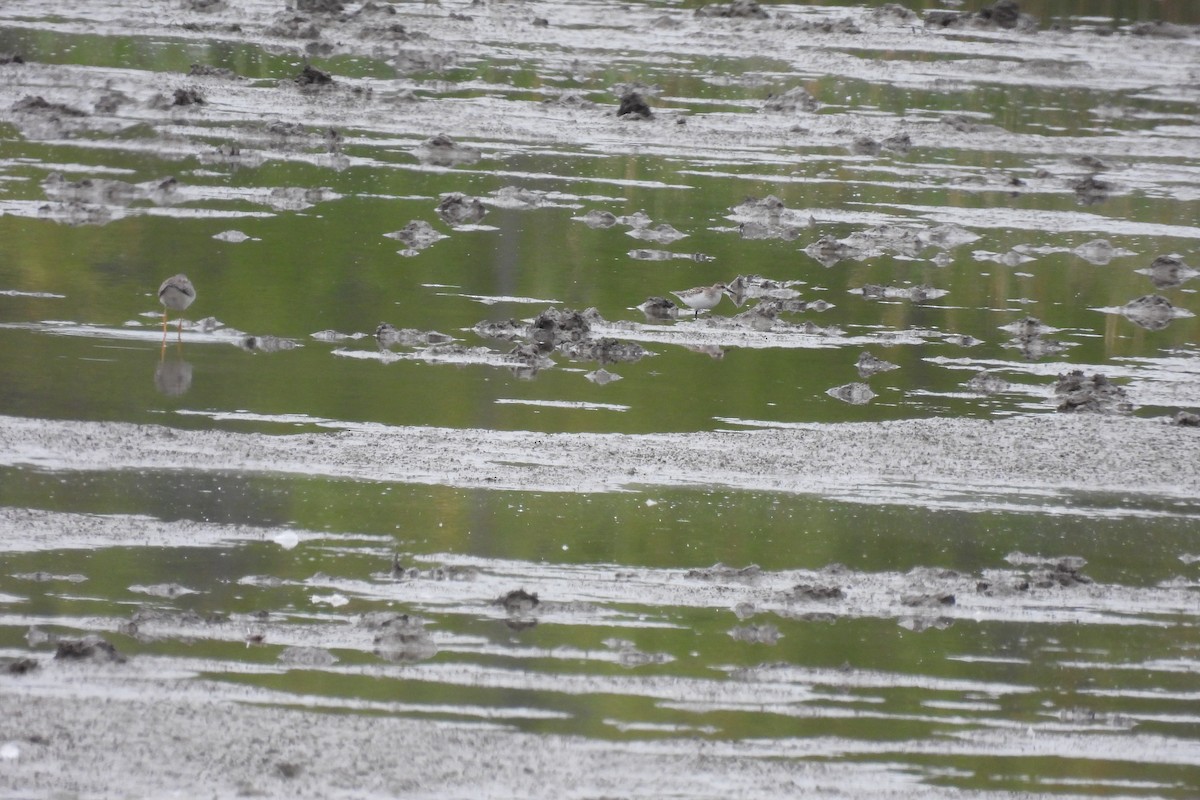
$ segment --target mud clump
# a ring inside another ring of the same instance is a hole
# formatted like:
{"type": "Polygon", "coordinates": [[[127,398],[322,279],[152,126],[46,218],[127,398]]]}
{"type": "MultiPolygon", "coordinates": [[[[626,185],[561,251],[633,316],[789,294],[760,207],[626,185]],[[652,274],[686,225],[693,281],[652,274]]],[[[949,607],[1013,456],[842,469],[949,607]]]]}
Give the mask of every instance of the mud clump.
{"type": "Polygon", "coordinates": [[[508,614],[526,614],[532,611],[540,605],[540,601],[536,593],[530,593],[522,588],[510,591],[493,601],[493,605],[502,606],[508,614]]]}
{"type": "Polygon", "coordinates": [[[300,72],[293,78],[293,82],[297,85],[303,87],[323,86],[332,85],[334,81],[330,73],[324,71],[316,68],[307,63],[300,72]]]}
{"type": "Polygon", "coordinates": [[[205,105],[206,101],[202,94],[197,90],[193,88],[178,88],[173,93],[171,105],[175,107],[184,107],[201,105],[205,105]]]}
{"type": "Polygon", "coordinates": [[[88,225],[104,225],[112,221],[113,215],[107,208],[74,201],[64,203],[43,205],[37,209],[40,217],[53,220],[57,222],[71,226],[88,225]]]}
{"type": "Polygon", "coordinates": [[[1132,729],[1135,724],[1132,719],[1123,714],[1112,712],[1103,712],[1084,707],[1071,707],[1058,710],[1057,717],[1059,721],[1072,725],[1102,726],[1112,728],[1132,729]]]}
{"type": "Polygon", "coordinates": [[[457,143],[449,136],[443,133],[426,140],[413,151],[414,155],[424,163],[428,163],[437,166],[450,166],[460,164],[472,164],[482,159],[482,152],[477,148],[457,143]]]}
{"type": "Polygon", "coordinates": [[[1132,407],[1123,388],[1111,383],[1105,376],[1097,373],[1089,377],[1082,370],[1076,370],[1069,373],[1059,375],[1054,388],[1055,395],[1060,398],[1057,408],[1059,412],[1074,412],[1112,414],[1131,414],[1132,407]]]}
{"type": "Polygon", "coordinates": [[[178,201],[179,182],[172,177],[135,184],[113,179],[97,179],[85,178],[75,181],[68,181],[59,172],[52,172],[42,182],[41,186],[48,199],[64,202],[75,202],[111,206],[127,206],[140,201],[148,201],[158,205],[168,205],[178,201]]]}
{"type": "Polygon", "coordinates": [[[233,70],[200,63],[191,64],[187,73],[189,77],[216,78],[227,80],[236,79],[238,76],[233,70]]]}
{"type": "Polygon", "coordinates": [[[440,565],[424,570],[414,566],[404,567],[398,555],[394,557],[388,574],[392,579],[401,580],[459,581],[464,582],[473,581],[479,577],[480,571],[477,567],[462,565],[440,565]]]}
{"type": "Polygon", "coordinates": [[[834,266],[840,261],[853,257],[855,254],[855,250],[829,234],[821,237],[815,242],[805,247],[803,251],[827,268],[834,266]]]}
{"type": "Polygon", "coordinates": [[[878,395],[866,383],[860,382],[854,382],[827,389],[826,394],[851,405],[865,405],[878,395]]]}
{"type": "Polygon", "coordinates": [[[609,363],[641,361],[650,352],[635,342],[623,342],[611,337],[592,337],[592,325],[604,321],[594,307],[581,312],[568,308],[548,308],[533,319],[532,323],[523,327],[511,320],[506,323],[481,323],[473,329],[482,336],[513,339],[528,338],[531,342],[521,345],[509,354],[509,358],[536,368],[546,366],[546,352],[556,350],[573,359],[609,363]]]}
{"type": "Polygon", "coordinates": [[[40,665],[36,660],[29,658],[18,658],[14,659],[7,659],[0,663],[0,674],[4,674],[12,676],[19,676],[28,674],[38,669],[40,665]]]}
{"type": "Polygon", "coordinates": [[[1087,561],[1080,557],[1068,556],[1043,565],[1030,571],[1030,580],[1032,585],[1037,588],[1052,588],[1057,587],[1068,588],[1095,583],[1092,579],[1081,572],[1087,561]]]}
{"type": "Polygon", "coordinates": [[[403,229],[383,235],[386,237],[395,239],[406,245],[407,249],[399,251],[402,255],[415,255],[438,241],[447,237],[434,229],[429,223],[422,220],[412,220],[403,229]]]}
{"type": "Polygon", "coordinates": [[[664,244],[669,244],[687,237],[687,234],[680,231],[668,223],[661,223],[657,225],[640,225],[627,232],[629,236],[641,240],[664,244]]]}
{"type": "Polygon", "coordinates": [[[1028,578],[1016,578],[1005,581],[993,579],[980,580],[976,584],[976,592],[991,597],[1005,597],[1027,592],[1032,588],[1028,578]]]}
{"type": "Polygon", "coordinates": [[[733,627],[729,632],[730,637],[737,641],[749,644],[755,644],[776,645],[781,636],[780,632],[777,626],[767,623],[761,624],[750,624],[733,627]]]}
{"type": "Polygon", "coordinates": [[[389,628],[402,628],[411,624],[415,619],[406,614],[387,611],[376,611],[360,614],[355,623],[358,627],[370,630],[381,630],[389,628]]]}
{"type": "Polygon", "coordinates": [[[1176,309],[1168,299],[1159,295],[1146,295],[1129,302],[1120,308],[1120,313],[1127,319],[1137,325],[1148,330],[1161,330],[1167,327],[1177,315],[1176,309]]]}
{"type": "Polygon", "coordinates": [[[935,28],[962,28],[1011,30],[1023,33],[1035,33],[1038,28],[1038,21],[1030,15],[1022,13],[1016,0],[998,0],[977,12],[931,11],[925,15],[925,26],[935,28]]]}
{"type": "Polygon", "coordinates": [[[780,308],[777,302],[773,301],[759,303],[729,319],[729,323],[752,330],[761,331],[768,331],[773,329],[778,322],[780,308]]]}
{"type": "Polygon", "coordinates": [[[270,353],[291,350],[301,346],[295,340],[269,335],[249,335],[237,339],[237,345],[248,352],[270,353]]]}
{"type": "Polygon", "coordinates": [[[636,307],[648,318],[662,320],[673,319],[678,316],[680,309],[678,305],[669,299],[659,296],[651,296],[636,307]]]}
{"type": "Polygon", "coordinates": [[[472,331],[477,335],[484,338],[498,339],[508,341],[516,341],[525,337],[528,332],[528,326],[520,321],[511,319],[500,321],[481,321],[472,327],[472,331]]]}
{"type": "Polygon", "coordinates": [[[330,666],[340,660],[327,650],[322,648],[302,646],[292,646],[281,651],[277,660],[281,663],[291,667],[306,668],[316,668],[330,666]]]}
{"type": "Polygon", "coordinates": [[[861,378],[866,378],[878,373],[899,369],[899,365],[880,359],[872,354],[864,351],[860,355],[856,363],[856,368],[861,378]]]}
{"type": "Polygon", "coordinates": [[[541,207],[547,203],[546,193],[519,186],[505,186],[491,193],[495,204],[505,208],[519,210],[531,210],[541,207]]]}
{"type": "Polygon", "coordinates": [[[652,110],[641,93],[632,90],[621,97],[616,116],[622,119],[650,119],[652,115],[652,110]]]}
{"type": "Polygon", "coordinates": [[[1158,21],[1142,23],[1133,26],[1130,31],[1133,35],[1147,37],[1173,39],[1186,39],[1200,34],[1200,27],[1181,25],[1174,23],[1158,20],[1158,21]]]}
{"type": "Polygon", "coordinates": [[[124,663],[126,659],[114,646],[99,636],[90,635],[80,639],[62,639],[58,641],[54,659],[59,660],[88,661],[96,663],[124,663]]]}
{"type": "Polygon", "coordinates": [[[461,193],[450,193],[443,196],[436,209],[439,216],[448,224],[456,226],[460,225],[475,224],[482,220],[488,211],[478,198],[467,196],[461,193]]]}
{"type": "Polygon", "coordinates": [[[344,5],[338,0],[295,0],[295,10],[306,13],[340,14],[344,9],[344,5]]]}
{"type": "Polygon", "coordinates": [[[995,129],[995,126],[988,125],[975,122],[959,114],[948,114],[941,117],[939,121],[943,125],[961,133],[973,134],[995,129]]]}
{"type": "Polygon", "coordinates": [[[907,300],[920,303],[943,296],[946,292],[927,285],[921,285],[905,288],[872,284],[867,284],[851,292],[862,294],[864,299],[873,301],[884,300],[907,300]]]}
{"type": "Polygon", "coordinates": [[[21,113],[44,114],[65,117],[81,118],[87,116],[87,112],[59,103],[50,103],[39,95],[27,95],[13,104],[10,110],[21,113]]]}
{"type": "Polygon", "coordinates": [[[609,228],[617,224],[618,218],[614,214],[610,212],[593,209],[583,216],[574,218],[594,229],[609,228]]]}
{"type": "Polygon", "coordinates": [[[1074,248],[1071,252],[1092,264],[1103,265],[1109,264],[1114,257],[1128,255],[1133,255],[1132,251],[1116,248],[1106,239],[1096,239],[1074,248]]]}
{"type": "Polygon", "coordinates": [[[359,626],[380,631],[373,639],[373,652],[378,656],[388,661],[400,663],[410,663],[429,659],[438,653],[438,649],[431,635],[425,628],[425,620],[405,614],[396,614],[390,617],[374,617],[367,619],[360,617],[359,626]]]}
{"type": "Polygon", "coordinates": [[[1090,175],[1075,182],[1070,186],[1076,195],[1078,202],[1084,205],[1092,205],[1107,199],[1115,187],[1112,183],[1099,179],[1094,175],[1090,175]]]}
{"type": "Polygon", "coordinates": [[[698,7],[695,12],[695,16],[700,17],[751,19],[769,19],[770,15],[753,0],[733,0],[733,2],[723,4],[719,3],[698,7]]]}
{"type": "Polygon", "coordinates": [[[841,240],[827,235],[805,248],[805,252],[829,268],[842,259],[864,260],[887,254],[894,254],[908,258],[917,258],[930,246],[946,250],[979,238],[979,237],[953,224],[924,229],[906,225],[883,224],[855,232],[841,240]]]}
{"type": "MultiPolygon", "coordinates": [[[[1093,584],[1094,580],[1083,574],[1082,569],[1087,563],[1086,559],[1078,556],[1066,556],[1048,559],[1013,551],[1004,559],[1013,564],[1024,564],[1029,566],[1028,572],[1023,576],[1013,576],[1009,585],[1021,591],[1026,591],[1032,588],[1045,589],[1074,587],[1093,584]]],[[[980,590],[990,594],[996,593],[995,586],[989,581],[983,581],[976,587],[980,590]]]]}
{"type": "Polygon", "coordinates": [[[282,38],[314,40],[320,38],[321,32],[319,26],[306,16],[282,14],[265,31],[267,36],[282,38]]]}
{"type": "Polygon", "coordinates": [[[1171,255],[1163,255],[1155,258],[1148,268],[1136,270],[1140,274],[1147,275],[1157,289],[1174,288],[1199,275],[1200,271],[1191,268],[1178,257],[1171,255]]]}
{"type": "Polygon", "coordinates": [[[272,120],[264,124],[264,128],[270,136],[281,138],[301,137],[306,135],[306,130],[302,124],[280,120],[272,120]]]}
{"type": "Polygon", "coordinates": [[[554,362],[548,358],[542,346],[534,343],[525,343],[518,345],[505,355],[504,359],[512,368],[513,373],[516,377],[524,379],[533,379],[540,370],[552,366],[554,362]]]}
{"type": "Polygon", "coordinates": [[[745,239],[779,239],[790,241],[798,238],[802,229],[816,225],[810,214],[806,219],[798,212],[787,209],[783,201],[773,195],[768,195],[760,200],[749,196],[741,203],[731,208],[729,218],[739,223],[738,232],[745,239]]]}
{"type": "Polygon", "coordinates": [[[537,594],[527,592],[524,588],[510,591],[493,601],[492,605],[497,605],[503,607],[508,617],[505,622],[506,626],[511,630],[518,631],[534,627],[539,623],[534,613],[541,604],[537,594]]]}
{"type": "Polygon", "coordinates": [[[881,146],[878,141],[868,136],[859,136],[854,139],[848,149],[853,154],[875,156],[879,155],[881,151],[881,146]]]}
{"type": "Polygon", "coordinates": [[[633,668],[654,664],[661,664],[670,662],[674,658],[664,653],[648,653],[638,648],[634,642],[625,639],[609,638],[602,641],[605,646],[616,653],[618,662],[622,667],[633,668]]]}
{"type": "Polygon", "coordinates": [[[910,134],[904,133],[898,133],[878,141],[868,137],[857,137],[851,145],[851,151],[855,153],[876,156],[885,151],[901,155],[909,154],[913,145],[910,134]]]}
{"type": "Polygon", "coordinates": [[[559,347],[560,352],[572,359],[598,361],[602,364],[609,363],[635,363],[649,354],[642,346],[634,342],[623,342],[613,338],[605,337],[596,339],[589,339],[566,343],[559,347]]]}
{"type": "Polygon", "coordinates": [[[761,111],[765,113],[782,113],[813,112],[819,109],[820,104],[804,87],[795,87],[780,94],[770,94],[765,101],[761,111]]]}
{"type": "Polygon", "coordinates": [[[902,605],[909,607],[914,607],[919,608],[926,607],[930,608],[952,606],[956,604],[956,597],[953,593],[935,592],[933,593],[926,593],[906,595],[902,597],[900,601],[902,605]]]}
{"type": "Polygon", "coordinates": [[[899,133],[891,136],[887,137],[881,141],[881,147],[886,150],[899,154],[906,154],[911,150],[913,143],[910,135],[906,133],[899,133]]]}
{"type": "Polygon", "coordinates": [[[527,335],[535,342],[554,347],[581,341],[590,337],[592,320],[598,320],[599,314],[592,308],[583,312],[567,309],[548,308],[536,316],[527,328],[527,335]]]}
{"type": "Polygon", "coordinates": [[[207,627],[224,624],[229,621],[227,616],[215,613],[204,615],[192,610],[181,611],[149,608],[141,608],[131,614],[129,619],[120,623],[117,628],[121,634],[135,638],[139,641],[146,642],[159,641],[169,635],[174,635],[174,629],[207,627]],[[164,634],[162,629],[172,629],[172,634],[164,634]]]}
{"type": "Polygon", "coordinates": [[[804,20],[787,25],[789,29],[812,33],[829,34],[840,34],[859,35],[864,32],[849,16],[836,19],[823,19],[815,21],[804,20]]]}
{"type": "Polygon", "coordinates": [[[796,585],[783,596],[785,602],[817,601],[822,602],[840,600],[845,599],[845,592],[841,587],[830,585],[816,585],[804,583],[796,585]]]}
{"type": "Polygon", "coordinates": [[[762,576],[762,569],[755,563],[742,568],[734,568],[719,562],[711,567],[700,569],[690,569],[684,575],[685,579],[709,581],[714,582],[755,582],[762,576]]]}
{"type": "Polygon", "coordinates": [[[897,3],[889,3],[874,9],[867,15],[870,20],[876,24],[911,25],[920,21],[920,17],[913,11],[897,3]]]}
{"type": "MultiPolygon", "coordinates": [[[[368,25],[361,30],[364,37],[380,39],[395,42],[405,42],[425,40],[430,38],[428,34],[419,31],[409,30],[404,24],[394,23],[379,25],[368,25]]],[[[392,9],[391,5],[385,8],[392,9]]],[[[396,13],[391,11],[392,16],[396,13]]]]}
{"type": "Polygon", "coordinates": [[[389,348],[397,346],[416,347],[425,347],[450,343],[454,337],[435,331],[423,331],[405,328],[397,328],[390,323],[385,322],[378,325],[373,335],[381,348],[389,348]]]}
{"type": "Polygon", "coordinates": [[[1047,338],[1046,334],[1060,330],[1046,325],[1034,317],[1027,317],[999,328],[1014,335],[1004,346],[1019,350],[1026,361],[1033,361],[1051,355],[1060,353],[1067,349],[1067,345],[1059,340],[1047,338]]]}
{"type": "Polygon", "coordinates": [[[978,373],[965,383],[967,390],[981,394],[992,395],[1011,391],[1012,383],[985,370],[978,373]]]}

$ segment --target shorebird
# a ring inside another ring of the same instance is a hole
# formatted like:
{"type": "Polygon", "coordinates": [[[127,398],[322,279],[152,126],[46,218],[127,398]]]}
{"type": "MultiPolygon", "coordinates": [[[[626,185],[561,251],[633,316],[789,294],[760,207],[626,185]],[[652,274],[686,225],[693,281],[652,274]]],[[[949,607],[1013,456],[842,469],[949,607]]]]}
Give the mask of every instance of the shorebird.
{"type": "Polygon", "coordinates": [[[718,305],[722,297],[728,290],[727,286],[723,283],[717,283],[709,287],[698,287],[671,293],[682,301],[685,305],[694,310],[694,317],[698,317],[699,310],[709,310],[718,305]]]}
{"type": "MultiPolygon", "coordinates": [[[[165,346],[168,316],[170,310],[181,311],[186,310],[196,298],[196,292],[190,280],[184,274],[177,274],[163,281],[158,290],[158,298],[164,307],[163,324],[163,341],[165,346]]],[[[178,332],[181,339],[181,325],[178,332]]]]}

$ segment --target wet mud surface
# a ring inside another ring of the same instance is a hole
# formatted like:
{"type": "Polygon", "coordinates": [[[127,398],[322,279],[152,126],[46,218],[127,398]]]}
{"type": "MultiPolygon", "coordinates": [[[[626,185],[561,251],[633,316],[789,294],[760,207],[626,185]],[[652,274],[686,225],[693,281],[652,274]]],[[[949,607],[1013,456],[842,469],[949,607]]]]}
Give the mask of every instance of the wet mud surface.
{"type": "MultiPolygon", "coordinates": [[[[0,418],[0,465],[62,471],[187,469],[194,472],[281,473],[371,481],[551,492],[631,491],[654,486],[721,487],[823,495],[864,502],[899,502],[934,507],[959,503],[965,508],[987,507],[985,498],[1038,508],[1056,493],[1095,490],[1175,498],[1182,508],[1190,508],[1195,480],[1200,477],[1200,440],[1188,427],[1163,420],[1120,420],[1080,413],[1072,419],[1036,418],[1001,421],[901,421],[885,424],[812,425],[757,431],[651,435],[557,434],[350,425],[327,420],[310,420],[313,428],[346,428],[340,433],[265,435],[93,423],[0,418]],[[1103,455],[1087,456],[1085,446],[1098,447],[1103,455]]],[[[1114,402],[1112,385],[1079,373],[1060,380],[1061,403],[1076,412],[1114,402]]]]}
{"type": "Polygon", "coordinates": [[[128,3],[8,1],[0,9],[0,228],[0,335],[7,386],[0,391],[0,795],[18,797],[430,797],[1194,797],[1200,789],[1200,707],[1196,696],[1200,499],[1198,323],[1200,17],[1158,3],[1155,19],[1008,0],[931,7],[734,3],[173,1],[133,20],[128,3]],[[197,289],[163,333],[153,287],[185,267],[197,289]]]}

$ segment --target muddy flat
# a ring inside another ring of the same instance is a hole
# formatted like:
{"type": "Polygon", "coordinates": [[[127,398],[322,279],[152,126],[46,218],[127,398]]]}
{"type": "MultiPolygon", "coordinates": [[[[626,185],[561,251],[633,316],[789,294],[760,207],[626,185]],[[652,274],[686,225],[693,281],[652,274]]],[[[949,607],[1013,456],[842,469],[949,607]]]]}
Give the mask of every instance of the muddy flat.
{"type": "Polygon", "coordinates": [[[1196,692],[1200,486],[1200,221],[1199,11],[1189,4],[1043,0],[953,3],[421,2],[171,0],[148,11],[124,1],[6,2],[0,9],[0,792],[2,797],[533,797],[1190,798],[1200,793],[1200,706],[1196,692]]]}

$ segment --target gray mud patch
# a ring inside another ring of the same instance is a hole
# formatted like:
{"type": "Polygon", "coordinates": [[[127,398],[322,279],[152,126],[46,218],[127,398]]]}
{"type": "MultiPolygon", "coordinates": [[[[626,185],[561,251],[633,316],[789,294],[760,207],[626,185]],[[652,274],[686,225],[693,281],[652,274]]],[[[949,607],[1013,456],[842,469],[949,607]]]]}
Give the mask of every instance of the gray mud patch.
{"type": "MultiPolygon", "coordinates": [[[[29,687],[21,705],[7,707],[0,728],[7,766],[0,783],[29,797],[52,797],[64,786],[84,787],[88,797],[159,795],[165,790],[190,792],[203,785],[206,797],[226,798],[250,796],[280,798],[313,795],[335,798],[414,796],[474,797],[485,796],[555,797],[620,795],[625,797],[706,796],[735,792],[748,797],[776,797],[803,788],[816,792],[837,784],[840,797],[971,797],[958,791],[914,786],[910,778],[889,769],[845,765],[816,758],[807,762],[771,758],[761,745],[632,742],[599,744],[582,738],[528,734],[482,725],[446,725],[372,714],[329,714],[305,710],[272,708],[269,704],[285,699],[255,692],[211,694],[202,687],[167,686],[139,697],[115,698],[110,695],[66,699],[29,687]],[[112,747],[115,732],[120,731],[121,747],[112,747]]],[[[783,749],[774,744],[765,748],[781,756],[783,749]]]]}
{"type": "Polygon", "coordinates": [[[122,424],[0,418],[0,464],[52,470],[176,470],[183,464],[192,472],[279,473],[373,481],[557,492],[630,491],[642,486],[703,486],[818,494],[849,500],[979,509],[997,500],[1058,506],[1045,498],[1075,491],[1107,491],[1187,498],[1200,475],[1200,439],[1189,429],[1153,421],[1078,414],[1065,417],[1031,417],[994,422],[962,419],[800,426],[763,431],[644,435],[568,434],[350,425],[313,419],[313,425],[348,429],[337,432],[274,436],[122,424]]]}

